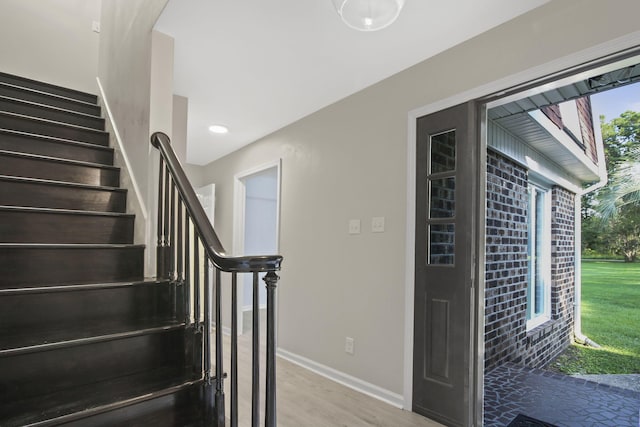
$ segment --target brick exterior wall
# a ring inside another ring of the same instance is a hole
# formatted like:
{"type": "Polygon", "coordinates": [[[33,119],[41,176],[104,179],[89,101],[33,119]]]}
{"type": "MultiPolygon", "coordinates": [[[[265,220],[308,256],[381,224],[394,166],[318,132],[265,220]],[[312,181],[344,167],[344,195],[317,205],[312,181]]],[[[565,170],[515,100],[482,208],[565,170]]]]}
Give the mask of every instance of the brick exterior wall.
{"type": "Polygon", "coordinates": [[[596,164],[598,165],[597,148],[594,129],[592,109],[589,95],[575,100],[578,111],[582,140],[585,147],[585,154],[596,164]]]}
{"type": "Polygon", "coordinates": [[[490,369],[503,361],[521,362],[526,342],[527,265],[527,255],[528,175],[526,169],[489,149],[488,153],[487,172],[486,248],[485,299],[485,366],[490,369]]]}
{"type": "Polygon", "coordinates": [[[487,165],[486,253],[485,296],[485,369],[489,370],[505,362],[510,362],[535,367],[543,367],[569,345],[572,336],[574,309],[574,212],[574,195],[563,188],[557,187],[552,188],[551,258],[551,320],[530,331],[526,331],[527,287],[528,263],[527,258],[528,228],[528,174],[526,169],[500,154],[489,150],[487,165]]]}
{"type": "Polygon", "coordinates": [[[559,105],[555,104],[554,105],[550,105],[539,108],[559,129],[563,129],[564,125],[562,119],[559,105]]]}

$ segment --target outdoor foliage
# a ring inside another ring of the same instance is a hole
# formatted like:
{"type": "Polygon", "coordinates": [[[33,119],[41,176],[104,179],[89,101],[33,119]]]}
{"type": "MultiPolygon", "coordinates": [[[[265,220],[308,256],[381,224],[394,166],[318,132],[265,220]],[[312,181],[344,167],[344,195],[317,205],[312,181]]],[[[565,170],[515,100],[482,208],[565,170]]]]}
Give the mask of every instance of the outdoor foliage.
{"type": "Polygon", "coordinates": [[[640,263],[633,263],[597,261],[595,262],[582,262],[582,332],[594,341],[601,345],[601,350],[577,345],[571,346],[550,368],[569,374],[640,374],[640,309],[640,263]]]}
{"type": "Polygon", "coordinates": [[[585,197],[582,214],[583,218],[582,237],[584,253],[609,254],[622,255],[627,262],[634,261],[640,254],[640,112],[626,111],[619,117],[605,123],[604,115],[600,117],[602,133],[604,143],[608,175],[608,184],[602,189],[585,197]]]}

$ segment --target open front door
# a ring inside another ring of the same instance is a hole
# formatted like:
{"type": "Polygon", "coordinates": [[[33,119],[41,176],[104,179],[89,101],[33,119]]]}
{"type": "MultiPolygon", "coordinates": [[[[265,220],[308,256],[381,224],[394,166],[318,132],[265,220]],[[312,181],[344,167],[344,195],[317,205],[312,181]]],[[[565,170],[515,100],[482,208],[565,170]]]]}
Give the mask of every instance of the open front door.
{"type": "Polygon", "coordinates": [[[467,103],[417,119],[416,247],[413,394],[413,411],[450,426],[470,426],[473,421],[474,358],[473,352],[474,272],[477,177],[478,156],[475,105],[467,103]]]}

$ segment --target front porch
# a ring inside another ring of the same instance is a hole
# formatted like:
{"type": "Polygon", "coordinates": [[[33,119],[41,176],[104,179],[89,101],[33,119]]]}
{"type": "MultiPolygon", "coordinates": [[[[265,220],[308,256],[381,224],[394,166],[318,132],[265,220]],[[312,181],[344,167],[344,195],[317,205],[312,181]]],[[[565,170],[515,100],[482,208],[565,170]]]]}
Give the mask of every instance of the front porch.
{"type": "Polygon", "coordinates": [[[590,426],[635,427],[639,426],[640,392],[625,389],[538,369],[530,368],[509,363],[505,363],[485,374],[484,427],[505,427],[520,413],[560,427],[585,427],[590,426]]]}

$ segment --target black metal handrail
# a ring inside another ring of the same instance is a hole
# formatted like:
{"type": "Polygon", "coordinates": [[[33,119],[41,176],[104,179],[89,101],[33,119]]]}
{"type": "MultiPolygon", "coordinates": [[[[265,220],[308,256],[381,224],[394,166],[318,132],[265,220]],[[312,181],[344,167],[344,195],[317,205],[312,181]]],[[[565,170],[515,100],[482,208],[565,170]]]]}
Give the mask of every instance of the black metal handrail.
{"type": "Polygon", "coordinates": [[[225,426],[223,347],[221,320],[222,295],[221,272],[231,273],[231,384],[230,421],[232,427],[236,427],[238,423],[237,336],[238,332],[237,317],[237,273],[253,273],[253,298],[252,405],[252,426],[257,427],[259,423],[259,315],[258,292],[259,274],[263,272],[267,291],[265,424],[268,427],[276,427],[275,320],[275,291],[279,277],[275,273],[281,269],[282,255],[228,257],[171,146],[169,137],[165,133],[157,132],[151,136],[151,144],[160,151],[158,202],[158,222],[157,273],[158,279],[171,280],[183,287],[185,324],[192,325],[197,334],[202,334],[202,345],[194,349],[194,366],[199,366],[205,383],[205,413],[210,423],[219,427],[225,426]],[[211,366],[213,324],[215,320],[215,376],[211,366]],[[204,253],[204,260],[199,260],[201,247],[204,253]],[[204,323],[199,319],[204,307],[204,323]],[[193,242],[190,242],[192,225],[194,233],[193,242]],[[214,275],[209,274],[210,265],[214,270],[214,275]],[[201,275],[204,283],[200,284],[201,275]]]}

